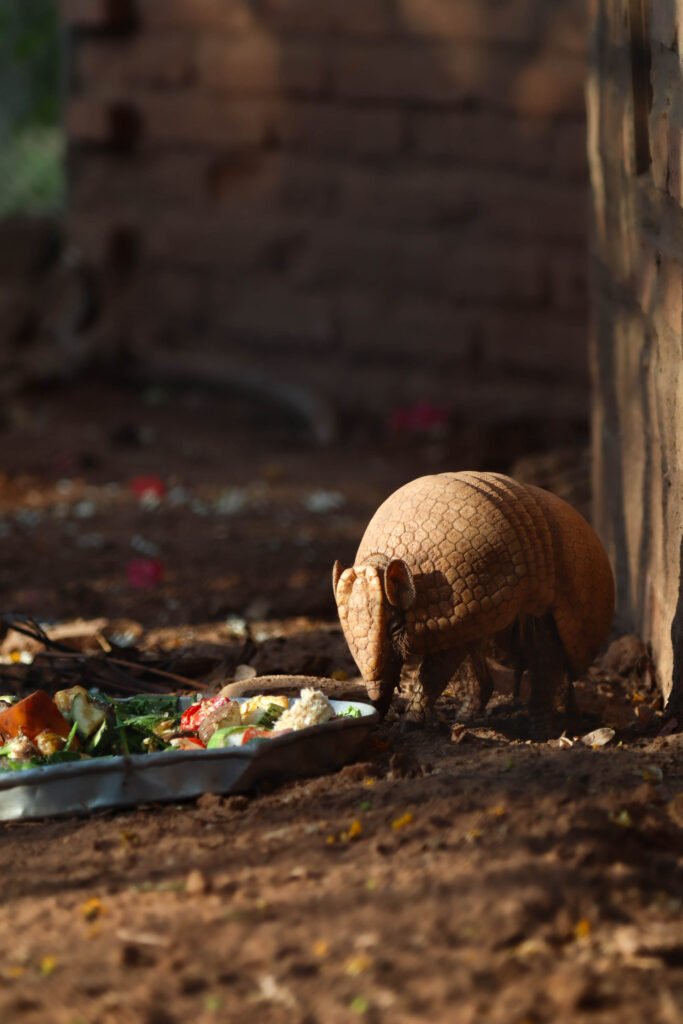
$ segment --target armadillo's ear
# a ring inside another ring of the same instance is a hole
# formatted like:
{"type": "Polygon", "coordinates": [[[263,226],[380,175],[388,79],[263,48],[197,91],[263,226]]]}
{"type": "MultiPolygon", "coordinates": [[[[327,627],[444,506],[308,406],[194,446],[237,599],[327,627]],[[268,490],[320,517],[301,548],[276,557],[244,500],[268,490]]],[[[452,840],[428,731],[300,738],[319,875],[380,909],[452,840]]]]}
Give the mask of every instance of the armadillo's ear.
{"type": "Polygon", "coordinates": [[[406,563],[400,559],[393,559],[387,565],[384,576],[384,588],[387,599],[392,606],[401,608],[404,612],[414,605],[416,598],[415,586],[412,574],[406,563]]]}
{"type": "Polygon", "coordinates": [[[333,592],[336,597],[337,586],[343,570],[341,563],[337,559],[333,565],[332,576],[333,588],[333,592]]]}

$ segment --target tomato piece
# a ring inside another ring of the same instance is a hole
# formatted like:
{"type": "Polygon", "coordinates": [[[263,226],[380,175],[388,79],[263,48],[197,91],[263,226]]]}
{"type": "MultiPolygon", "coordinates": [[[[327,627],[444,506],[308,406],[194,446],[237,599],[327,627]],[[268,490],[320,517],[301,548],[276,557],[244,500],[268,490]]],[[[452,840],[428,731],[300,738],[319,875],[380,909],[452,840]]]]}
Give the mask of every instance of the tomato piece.
{"type": "Polygon", "coordinates": [[[198,724],[195,726],[195,718],[197,718],[202,707],[203,701],[190,706],[182,713],[180,721],[180,729],[184,732],[195,732],[198,724]]]}
{"type": "Polygon", "coordinates": [[[249,727],[244,732],[242,736],[242,741],[241,745],[244,745],[254,739],[259,738],[266,738],[274,736],[272,730],[260,729],[256,727],[249,727]]]}
{"type": "Polygon", "coordinates": [[[71,726],[60,712],[52,698],[44,691],[38,690],[0,713],[0,735],[11,740],[20,733],[32,740],[41,732],[49,731],[65,739],[69,734],[71,726]]]}
{"type": "Polygon", "coordinates": [[[217,696],[203,700],[191,706],[185,710],[181,716],[180,723],[180,728],[182,732],[196,733],[205,719],[216,712],[224,709],[227,711],[230,706],[234,704],[228,697],[217,695],[217,696]]]}

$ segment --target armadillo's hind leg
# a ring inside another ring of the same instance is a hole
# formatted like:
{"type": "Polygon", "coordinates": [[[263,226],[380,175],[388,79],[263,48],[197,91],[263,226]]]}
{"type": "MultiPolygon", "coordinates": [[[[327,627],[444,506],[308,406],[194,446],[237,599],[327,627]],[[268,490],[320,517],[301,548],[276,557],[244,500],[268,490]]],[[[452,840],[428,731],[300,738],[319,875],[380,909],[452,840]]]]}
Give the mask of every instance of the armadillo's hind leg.
{"type": "Polygon", "coordinates": [[[541,740],[546,739],[558,731],[555,727],[556,700],[558,695],[567,684],[567,661],[563,645],[551,615],[529,621],[524,631],[524,656],[529,669],[531,690],[529,708],[529,734],[532,739],[541,740]]]}
{"type": "Polygon", "coordinates": [[[424,724],[436,701],[457,672],[467,652],[456,650],[449,650],[430,654],[424,656],[411,692],[404,720],[405,728],[424,724]]]}
{"type": "Polygon", "coordinates": [[[514,703],[518,703],[520,699],[522,679],[526,667],[523,642],[524,620],[518,616],[514,621],[494,638],[494,656],[502,656],[506,665],[511,667],[514,673],[512,695],[514,703]]]}

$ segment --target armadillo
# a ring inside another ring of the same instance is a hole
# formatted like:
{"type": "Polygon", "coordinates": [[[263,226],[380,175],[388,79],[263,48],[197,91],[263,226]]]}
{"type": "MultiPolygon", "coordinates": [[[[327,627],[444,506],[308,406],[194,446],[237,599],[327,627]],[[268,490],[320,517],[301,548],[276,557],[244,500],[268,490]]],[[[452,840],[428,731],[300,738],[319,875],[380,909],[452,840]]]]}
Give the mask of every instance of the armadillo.
{"type": "Polygon", "coordinates": [[[530,709],[538,732],[548,733],[557,689],[563,679],[577,678],[590,664],[607,637],[614,613],[614,580],[606,552],[590,524],[566,502],[549,492],[496,473],[460,472],[421,477],[399,488],[377,509],[362,538],[353,567],[345,569],[336,561],[333,571],[333,587],[343,633],[368,689],[368,694],[382,713],[386,713],[406,660],[419,661],[416,686],[405,719],[421,725],[465,659],[469,656],[480,683],[482,708],[491,696],[492,684],[483,653],[492,637],[514,653],[519,671],[528,667],[531,679],[530,709]]]}

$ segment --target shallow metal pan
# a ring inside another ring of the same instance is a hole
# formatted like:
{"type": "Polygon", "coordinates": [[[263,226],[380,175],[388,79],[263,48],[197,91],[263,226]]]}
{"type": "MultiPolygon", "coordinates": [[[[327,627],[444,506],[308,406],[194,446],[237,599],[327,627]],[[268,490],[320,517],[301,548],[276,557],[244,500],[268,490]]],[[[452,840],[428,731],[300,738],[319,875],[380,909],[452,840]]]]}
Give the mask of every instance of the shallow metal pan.
{"type": "MultiPolygon", "coordinates": [[[[271,739],[252,742],[246,746],[221,750],[172,751],[124,756],[110,756],[41,767],[24,771],[0,773],[0,821],[86,814],[94,810],[128,807],[143,803],[180,801],[207,793],[224,794],[245,793],[264,780],[276,783],[334,771],[355,758],[379,716],[372,705],[354,701],[331,700],[338,715],[351,708],[358,709],[361,717],[343,718],[271,739]]],[[[182,708],[193,701],[180,697],[182,708]]]]}

